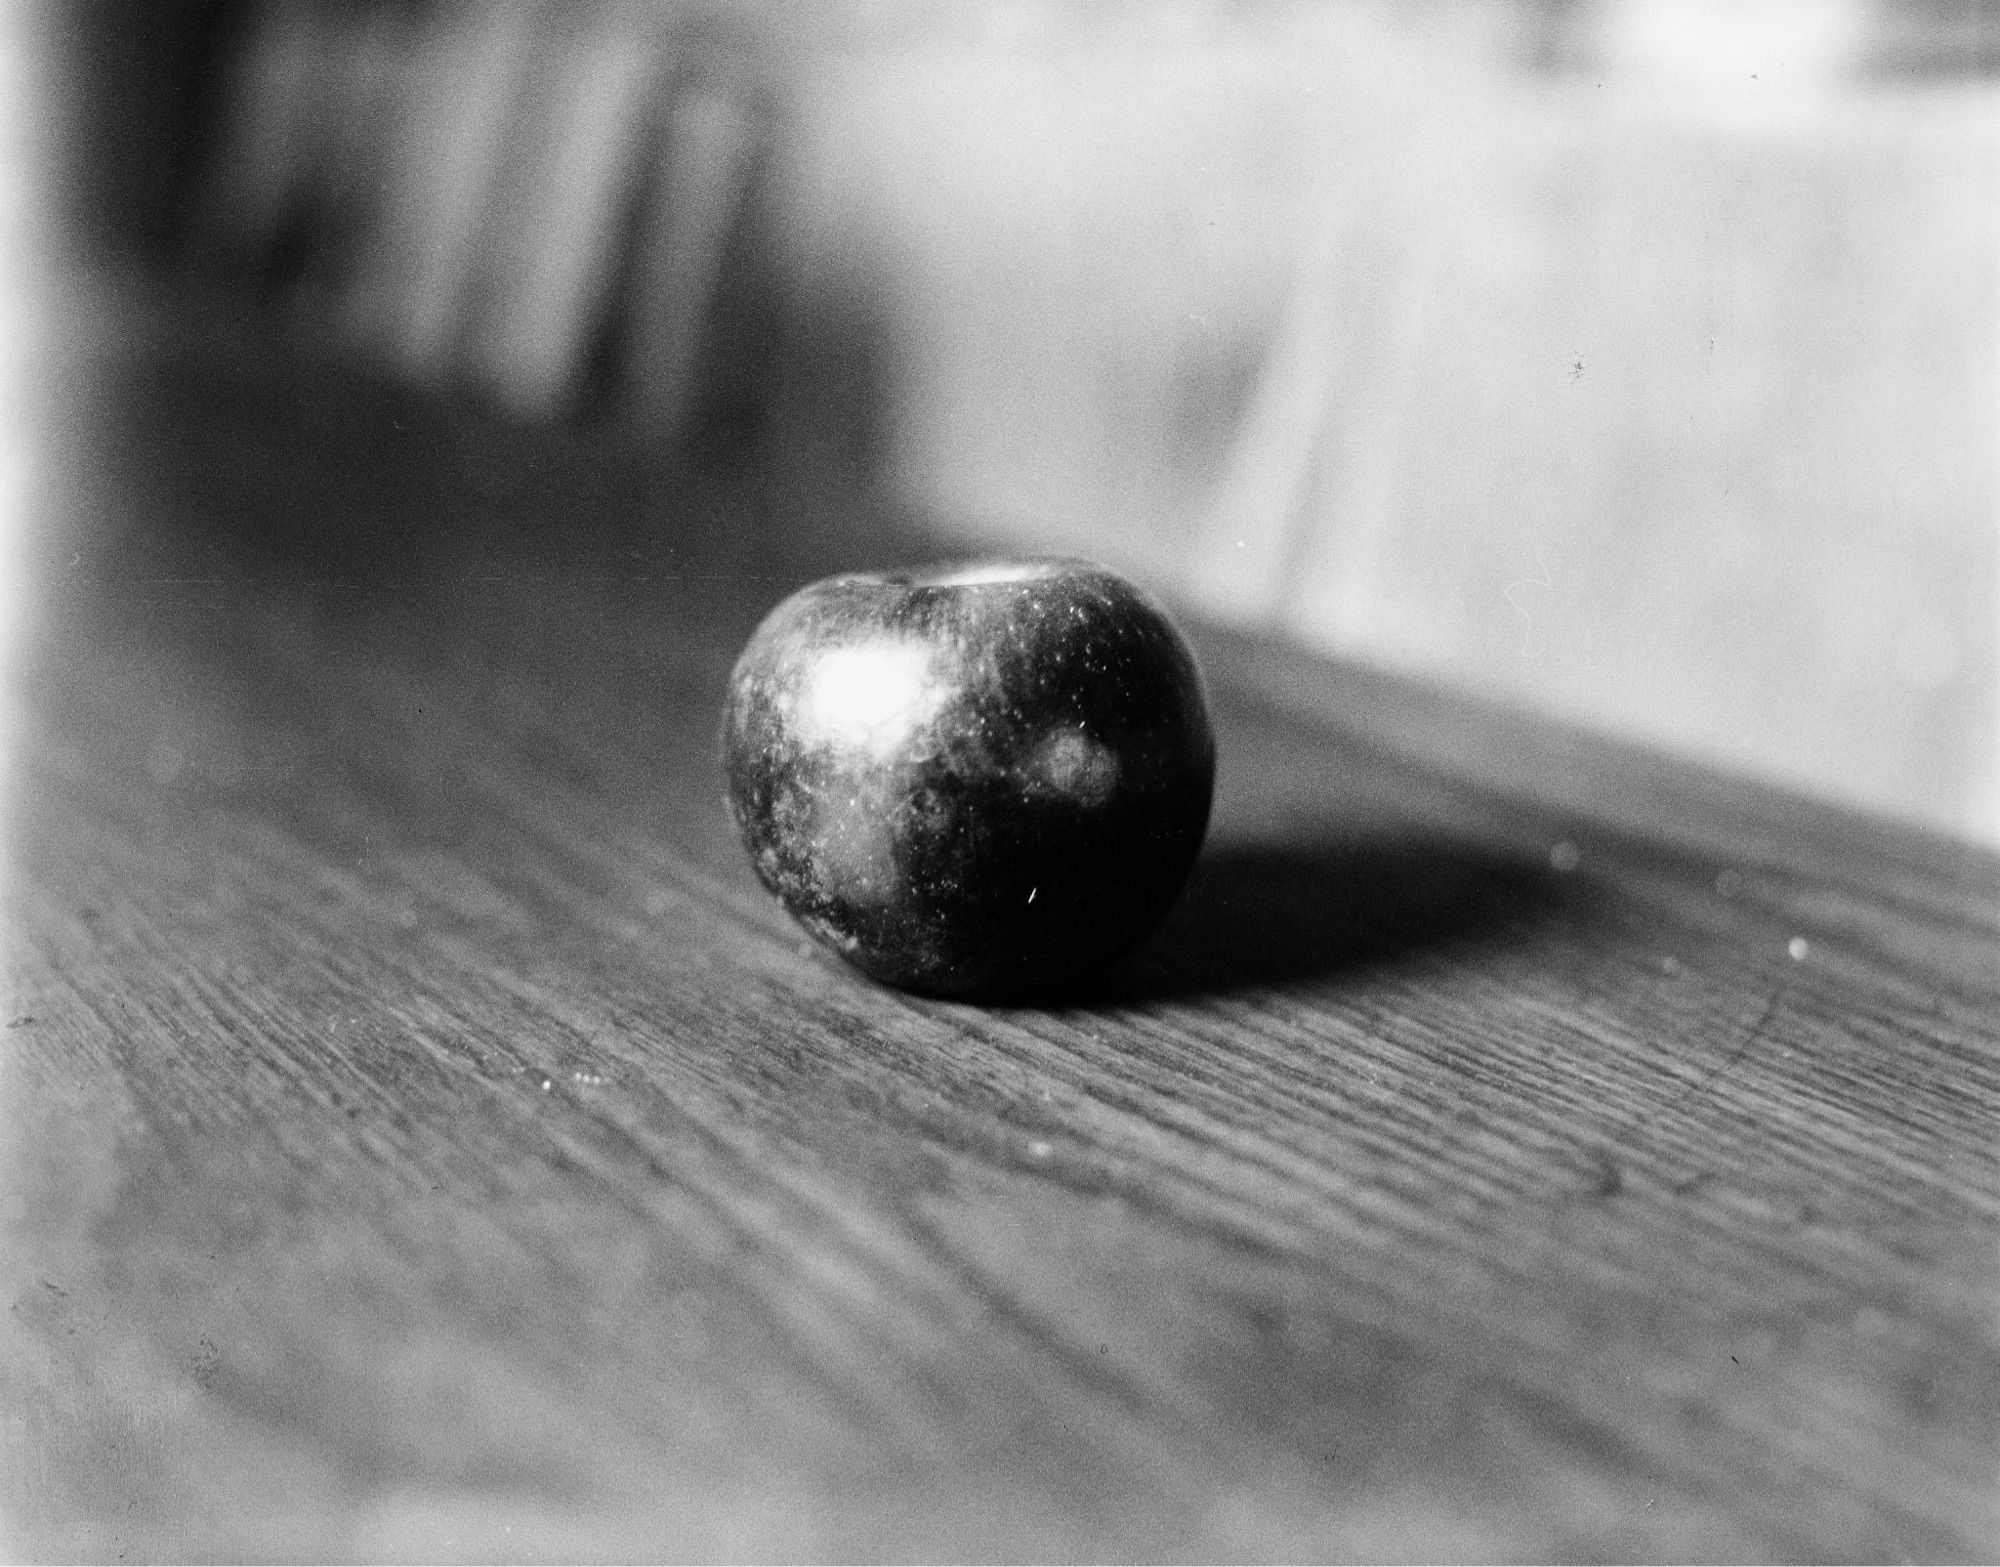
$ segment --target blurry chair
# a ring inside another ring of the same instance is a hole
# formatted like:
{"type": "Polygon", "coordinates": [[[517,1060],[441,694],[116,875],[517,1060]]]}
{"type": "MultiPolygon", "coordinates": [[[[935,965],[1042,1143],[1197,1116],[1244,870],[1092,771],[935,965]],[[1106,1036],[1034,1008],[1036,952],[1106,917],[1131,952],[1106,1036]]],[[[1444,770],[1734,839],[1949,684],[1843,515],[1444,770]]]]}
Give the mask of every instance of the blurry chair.
{"type": "Polygon", "coordinates": [[[196,198],[203,256],[282,294],[308,323],[360,348],[402,376],[480,392],[516,417],[555,417],[598,395],[669,441],[687,426],[724,248],[745,213],[766,128],[749,48],[690,8],[552,1],[342,4],[332,0],[263,0],[237,43],[216,153],[196,198]],[[590,384],[608,366],[614,385],[590,384]]]}

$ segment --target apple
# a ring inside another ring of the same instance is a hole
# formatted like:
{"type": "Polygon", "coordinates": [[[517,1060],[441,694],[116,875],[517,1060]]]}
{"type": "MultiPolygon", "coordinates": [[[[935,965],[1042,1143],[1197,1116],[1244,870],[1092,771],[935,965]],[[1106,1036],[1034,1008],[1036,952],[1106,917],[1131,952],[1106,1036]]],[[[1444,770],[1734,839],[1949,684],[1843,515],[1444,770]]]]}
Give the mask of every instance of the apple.
{"type": "Polygon", "coordinates": [[[877,980],[933,995],[1003,999],[1055,995],[1113,961],[1156,925],[1184,883],[1207,829],[1216,757],[1200,674],[1189,646],[1161,609],[1130,581],[1084,560],[1039,559],[899,573],[845,574],[811,584],[776,606],[751,637],[730,678],[721,739],[729,805],[758,877],[810,934],[877,980]]]}

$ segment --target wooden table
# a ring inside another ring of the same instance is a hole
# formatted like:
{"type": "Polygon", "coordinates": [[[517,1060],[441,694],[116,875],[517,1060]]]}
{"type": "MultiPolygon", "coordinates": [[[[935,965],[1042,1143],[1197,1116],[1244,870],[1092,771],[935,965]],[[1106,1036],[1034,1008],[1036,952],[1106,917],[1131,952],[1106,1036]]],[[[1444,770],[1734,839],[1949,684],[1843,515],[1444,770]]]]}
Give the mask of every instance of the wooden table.
{"type": "Polygon", "coordinates": [[[810,547],[777,542],[800,497],[757,473],[667,472],[607,435],[512,430],[334,372],[172,345],[114,375],[73,445],[69,532],[46,540],[13,794],[13,941],[4,1040],[8,1278],[0,1469],[15,1554],[59,1558],[1989,1558],[2000,1551],[2000,869],[1990,857],[1385,680],[1203,633],[1223,755],[1211,848],[1169,926],[1086,1002],[1053,1011],[942,1004],[871,987],[807,944],[754,883],[720,806],[714,723],[728,662],[763,609],[811,573],[909,545],[832,528],[810,547]]]}

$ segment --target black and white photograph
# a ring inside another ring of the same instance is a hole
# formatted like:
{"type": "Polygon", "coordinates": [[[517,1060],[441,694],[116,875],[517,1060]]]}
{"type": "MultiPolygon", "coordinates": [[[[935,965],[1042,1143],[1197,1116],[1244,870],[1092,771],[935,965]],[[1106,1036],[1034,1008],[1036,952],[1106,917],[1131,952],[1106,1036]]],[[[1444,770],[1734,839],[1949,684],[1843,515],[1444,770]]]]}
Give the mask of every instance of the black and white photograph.
{"type": "Polygon", "coordinates": [[[1990,1562],[2000,1558],[2000,0],[0,0],[0,1561],[27,1563],[1990,1562]]]}

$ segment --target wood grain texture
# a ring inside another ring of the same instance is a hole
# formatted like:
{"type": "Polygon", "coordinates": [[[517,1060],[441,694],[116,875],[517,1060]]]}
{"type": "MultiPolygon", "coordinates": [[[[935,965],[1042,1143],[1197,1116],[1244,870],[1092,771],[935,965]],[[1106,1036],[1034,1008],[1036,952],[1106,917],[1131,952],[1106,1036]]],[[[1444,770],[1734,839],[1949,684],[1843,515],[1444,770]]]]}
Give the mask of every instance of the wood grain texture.
{"type": "Polygon", "coordinates": [[[489,426],[310,367],[246,375],[175,354],[133,371],[78,442],[76,518],[46,582],[14,802],[11,952],[4,1046],[8,1280],[0,1454],[11,1549],[25,1558],[1987,1558],[2000,1548],[2000,1166],[2000,872],[1993,859],[1356,672],[1205,635],[1223,757],[1212,845],[1168,926],[1094,995],[1064,1009],[976,1009],[876,989],[809,947],[755,885],[720,807],[713,732],[728,663],[764,607],[828,561],[772,545],[774,502],[754,478],[674,483],[602,442],[489,426]]]}

